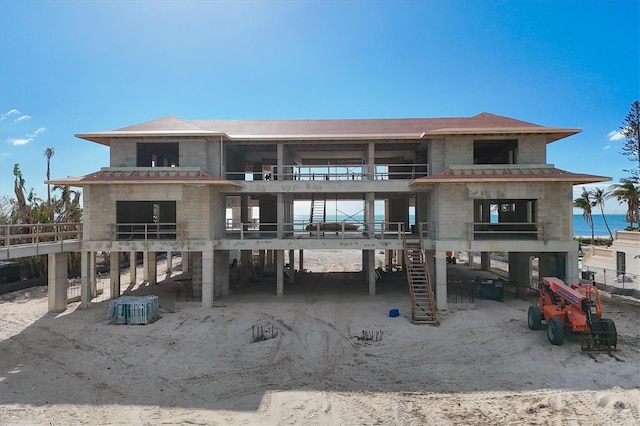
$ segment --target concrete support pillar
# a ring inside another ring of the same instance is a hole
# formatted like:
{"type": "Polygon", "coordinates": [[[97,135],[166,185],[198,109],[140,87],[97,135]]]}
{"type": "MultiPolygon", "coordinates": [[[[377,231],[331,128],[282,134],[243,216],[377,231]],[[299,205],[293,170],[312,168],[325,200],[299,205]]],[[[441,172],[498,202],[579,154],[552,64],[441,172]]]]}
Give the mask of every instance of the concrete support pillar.
{"type": "Polygon", "coordinates": [[[304,253],[303,249],[300,249],[299,252],[299,270],[301,273],[304,269],[303,258],[303,253],[304,253]]]}
{"type": "MultiPolygon", "coordinates": [[[[214,266],[214,251],[205,251],[201,253],[199,264],[200,263],[201,268],[202,302],[202,307],[207,308],[212,308],[215,297],[214,280],[215,267],[214,266]]],[[[196,272],[195,267],[195,258],[194,261],[194,276],[196,272]]]]}
{"type": "Polygon", "coordinates": [[[169,251],[167,253],[167,263],[166,272],[167,276],[171,276],[173,267],[172,262],[173,264],[172,253],[173,252],[169,251]]]}
{"type": "Polygon", "coordinates": [[[149,285],[153,285],[157,284],[157,252],[148,252],[147,264],[145,266],[148,281],[149,285]]]}
{"type": "Polygon", "coordinates": [[[367,192],[365,195],[364,218],[366,226],[366,230],[369,238],[373,238],[374,236],[373,231],[374,233],[375,211],[375,194],[371,192],[367,192]]]}
{"type": "Polygon", "coordinates": [[[274,269],[274,250],[266,250],[266,261],[265,270],[269,271],[273,271],[274,269]]]}
{"type": "Polygon", "coordinates": [[[258,264],[260,271],[265,271],[266,263],[266,254],[267,250],[259,250],[258,260],[258,264]]]}
{"type": "Polygon", "coordinates": [[[490,252],[481,252],[480,255],[480,269],[484,271],[489,271],[491,266],[490,263],[490,252]]]}
{"type": "Polygon", "coordinates": [[[566,274],[566,281],[569,283],[575,283],[579,282],[578,257],[577,242],[575,250],[568,251],[566,254],[566,268],[565,266],[566,274]]]}
{"type": "Polygon", "coordinates": [[[81,298],[80,309],[88,309],[90,305],[91,297],[91,281],[90,276],[91,274],[95,275],[95,268],[91,271],[91,257],[93,253],[86,251],[81,251],[81,298]]]}
{"type": "Polygon", "coordinates": [[[435,281],[436,303],[437,310],[447,310],[447,274],[446,251],[436,251],[435,256],[435,281]]]}
{"type": "Polygon", "coordinates": [[[196,300],[203,297],[203,271],[202,273],[203,265],[203,260],[201,252],[193,252],[190,256],[191,260],[192,280],[192,289],[193,295],[196,300]]]}
{"type": "Polygon", "coordinates": [[[279,192],[276,196],[276,207],[277,223],[276,227],[277,233],[277,238],[283,238],[284,234],[283,235],[284,230],[285,216],[285,204],[284,200],[285,200],[284,194],[279,192]]]}
{"type": "Polygon", "coordinates": [[[48,312],[62,312],[66,310],[67,306],[67,288],[68,264],[67,260],[68,254],[63,252],[64,253],[53,253],[48,255],[48,312]]]}
{"type": "Polygon", "coordinates": [[[376,292],[376,285],[375,262],[375,250],[364,250],[367,261],[367,268],[365,269],[365,273],[367,277],[368,284],[369,290],[369,296],[375,296],[376,292]]]}
{"type": "Polygon", "coordinates": [[[112,251],[110,254],[110,298],[113,299],[120,297],[120,286],[121,282],[120,277],[120,259],[119,252],[112,251]]]}
{"type": "Polygon", "coordinates": [[[214,296],[217,297],[227,295],[229,294],[230,282],[229,280],[230,276],[230,270],[229,252],[226,250],[214,250],[214,283],[215,281],[214,296]]]}
{"type": "Polygon", "coordinates": [[[185,273],[190,271],[190,257],[189,252],[183,250],[182,255],[182,272],[185,273]]]}
{"type": "Polygon", "coordinates": [[[149,259],[149,252],[144,250],[143,255],[143,281],[148,283],[149,281],[148,269],[149,259]]]}
{"type": "Polygon", "coordinates": [[[137,270],[136,255],[136,251],[131,251],[130,254],[130,283],[133,287],[137,282],[137,270]]]}
{"type": "Polygon", "coordinates": [[[284,292],[284,250],[275,250],[276,258],[276,276],[277,292],[277,296],[283,296],[284,292]]]}
{"type": "Polygon", "coordinates": [[[292,250],[289,250],[288,258],[289,262],[289,272],[288,277],[291,284],[295,283],[295,273],[294,250],[290,249],[292,250]]]}
{"type": "Polygon", "coordinates": [[[375,144],[369,141],[367,149],[367,178],[365,179],[374,180],[375,178],[375,144]]]}
{"type": "Polygon", "coordinates": [[[93,300],[93,298],[97,297],[97,266],[97,262],[96,258],[97,254],[96,252],[90,252],[89,257],[89,268],[87,272],[87,277],[89,281],[90,296],[93,300]]]}

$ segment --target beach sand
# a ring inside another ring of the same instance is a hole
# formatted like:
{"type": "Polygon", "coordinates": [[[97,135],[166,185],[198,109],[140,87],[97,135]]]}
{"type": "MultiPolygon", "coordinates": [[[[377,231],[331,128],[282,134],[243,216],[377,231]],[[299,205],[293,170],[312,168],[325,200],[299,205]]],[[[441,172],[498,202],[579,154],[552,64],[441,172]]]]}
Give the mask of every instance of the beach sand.
{"type": "MultiPolygon", "coordinates": [[[[323,281],[303,279],[285,287],[285,297],[276,297],[272,282],[251,283],[216,301],[213,309],[190,306],[161,306],[161,319],[144,326],[111,325],[106,322],[107,300],[82,311],[75,302],[62,314],[48,314],[45,286],[4,295],[0,301],[0,422],[4,424],[73,424],[324,425],[519,425],[523,424],[566,425],[640,425],[640,302],[628,298],[603,296],[606,316],[615,320],[619,334],[618,359],[599,353],[594,360],[580,350],[579,338],[570,338],[561,346],[551,346],[544,330],[532,331],[527,328],[527,301],[507,297],[505,301],[477,300],[473,310],[440,312],[441,326],[412,325],[406,285],[384,276],[378,284],[378,296],[369,296],[360,274],[334,280],[326,265],[357,265],[362,261],[358,253],[337,253],[305,254],[305,268],[325,272],[323,281]],[[251,343],[257,326],[267,331],[269,339],[251,343]],[[393,319],[387,315],[391,308],[399,308],[400,316],[393,319]]],[[[159,278],[166,272],[166,263],[158,262],[159,278]]]]}

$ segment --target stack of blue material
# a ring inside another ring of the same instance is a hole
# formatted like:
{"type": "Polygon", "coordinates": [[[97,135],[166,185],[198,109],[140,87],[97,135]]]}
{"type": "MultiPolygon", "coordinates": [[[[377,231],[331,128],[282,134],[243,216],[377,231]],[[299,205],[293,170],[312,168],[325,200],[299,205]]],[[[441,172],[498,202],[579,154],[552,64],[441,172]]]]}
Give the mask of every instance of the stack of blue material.
{"type": "Polygon", "coordinates": [[[138,324],[149,324],[159,317],[159,309],[158,296],[123,296],[110,301],[107,317],[107,321],[112,321],[118,324],[128,324],[133,325],[138,324]]]}

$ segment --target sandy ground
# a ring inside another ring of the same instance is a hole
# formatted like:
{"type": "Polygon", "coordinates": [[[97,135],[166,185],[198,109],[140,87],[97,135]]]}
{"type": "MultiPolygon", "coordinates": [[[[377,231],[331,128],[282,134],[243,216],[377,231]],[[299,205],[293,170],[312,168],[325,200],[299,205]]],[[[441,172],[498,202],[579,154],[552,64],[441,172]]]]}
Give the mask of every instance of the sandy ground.
{"type": "MultiPolygon", "coordinates": [[[[606,316],[615,320],[619,332],[618,359],[600,353],[593,359],[581,351],[579,338],[569,338],[562,347],[549,345],[545,331],[529,331],[526,322],[528,302],[507,297],[505,301],[477,300],[475,310],[441,312],[440,327],[412,325],[406,285],[383,275],[376,297],[367,296],[367,288],[358,273],[348,276],[326,273],[321,281],[307,277],[285,287],[285,297],[275,297],[275,283],[261,282],[241,287],[229,296],[218,299],[213,309],[174,305],[163,289],[172,283],[160,283],[156,288],[161,295],[161,318],[146,326],[109,325],[106,321],[107,300],[82,311],[73,303],[64,314],[47,314],[46,287],[4,295],[0,303],[0,424],[71,424],[352,425],[636,425],[640,424],[640,302],[623,297],[604,297],[606,316]],[[260,326],[277,336],[252,343],[252,330],[260,326]],[[389,318],[390,308],[399,308],[401,317],[389,318]],[[369,332],[375,340],[359,339],[369,332]]],[[[354,264],[360,261],[345,253],[318,255],[320,271],[327,264],[354,264]]],[[[305,262],[311,270],[313,256],[305,254],[305,262]]],[[[166,272],[166,265],[159,263],[159,272],[166,272]]]]}

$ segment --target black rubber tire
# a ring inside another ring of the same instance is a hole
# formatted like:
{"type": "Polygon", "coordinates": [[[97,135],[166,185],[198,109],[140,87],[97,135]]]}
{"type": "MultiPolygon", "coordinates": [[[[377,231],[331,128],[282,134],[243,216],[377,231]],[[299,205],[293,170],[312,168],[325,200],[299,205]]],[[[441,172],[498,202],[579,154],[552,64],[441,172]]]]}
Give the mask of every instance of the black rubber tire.
{"type": "Polygon", "coordinates": [[[617,332],[615,324],[613,320],[609,319],[603,319],[600,321],[601,333],[600,338],[600,342],[602,345],[611,349],[615,349],[617,345],[617,332]]]}
{"type": "Polygon", "coordinates": [[[554,345],[562,345],[564,338],[565,332],[564,327],[560,319],[556,317],[552,317],[548,322],[547,334],[550,343],[554,345]]]}
{"type": "Polygon", "coordinates": [[[538,306],[533,305],[529,307],[528,314],[528,325],[529,329],[534,330],[540,330],[541,326],[542,318],[542,312],[538,306]]]}

